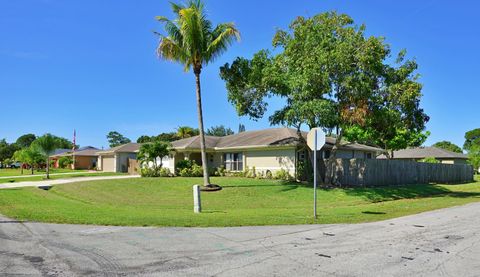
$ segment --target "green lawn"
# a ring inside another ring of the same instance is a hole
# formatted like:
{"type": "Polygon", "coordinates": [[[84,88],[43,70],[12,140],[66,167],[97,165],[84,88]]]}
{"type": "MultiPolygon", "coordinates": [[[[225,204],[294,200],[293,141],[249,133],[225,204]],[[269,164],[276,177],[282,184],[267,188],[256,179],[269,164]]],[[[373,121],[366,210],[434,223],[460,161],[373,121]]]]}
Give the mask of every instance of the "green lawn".
{"type": "MultiPolygon", "coordinates": [[[[50,175],[50,179],[59,179],[76,178],[81,177],[102,176],[125,175],[127,175],[123,173],[103,172],[101,172],[75,171],[77,172],[71,172],[74,174],[58,175],[50,175]]],[[[29,181],[40,181],[45,180],[45,175],[44,173],[41,175],[35,175],[30,177],[29,175],[24,175],[25,177],[0,178],[0,184],[3,183],[15,183],[29,181]]]]}
{"type": "MultiPolygon", "coordinates": [[[[17,169],[3,168],[5,169],[0,169],[0,177],[9,176],[21,176],[21,169],[17,169]]],[[[61,169],[52,169],[51,168],[50,173],[61,173],[80,172],[87,172],[87,170],[81,170],[61,169]]],[[[45,170],[34,170],[34,174],[45,174],[45,170]]],[[[27,169],[24,169],[24,174],[22,175],[30,175],[31,171],[27,169]]]]}
{"type": "Polygon", "coordinates": [[[0,190],[0,213],[16,219],[49,222],[110,225],[161,226],[227,226],[328,223],[354,223],[380,220],[417,213],[425,211],[480,201],[480,182],[460,185],[425,185],[390,188],[371,188],[318,190],[318,208],[319,216],[317,220],[312,219],[312,187],[294,183],[283,183],[279,181],[238,178],[213,178],[213,182],[222,185],[224,189],[218,192],[202,193],[203,213],[193,214],[192,185],[201,182],[201,178],[148,178],[94,181],[57,186],[48,191],[35,188],[7,189],[0,190]]]}

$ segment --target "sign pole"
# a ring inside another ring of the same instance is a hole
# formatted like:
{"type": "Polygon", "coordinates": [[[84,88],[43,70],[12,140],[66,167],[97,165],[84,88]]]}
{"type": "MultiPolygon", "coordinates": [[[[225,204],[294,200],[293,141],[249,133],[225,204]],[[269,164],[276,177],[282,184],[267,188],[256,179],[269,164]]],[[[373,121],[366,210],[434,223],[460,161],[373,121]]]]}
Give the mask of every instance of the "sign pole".
{"type": "Polygon", "coordinates": [[[314,135],[315,139],[314,140],[314,218],[317,218],[317,131],[315,128],[314,135]]]}

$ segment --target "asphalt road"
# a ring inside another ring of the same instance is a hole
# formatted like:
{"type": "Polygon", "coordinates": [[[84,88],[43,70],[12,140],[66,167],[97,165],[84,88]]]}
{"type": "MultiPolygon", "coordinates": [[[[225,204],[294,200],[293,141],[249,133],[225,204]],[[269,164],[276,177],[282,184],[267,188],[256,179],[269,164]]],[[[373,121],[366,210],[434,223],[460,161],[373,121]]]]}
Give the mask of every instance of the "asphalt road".
{"type": "Polygon", "coordinates": [[[467,205],[379,222],[362,224],[245,227],[229,228],[168,228],[116,227],[22,223],[0,217],[0,276],[30,275],[35,276],[249,276],[480,276],[480,203],[467,205]]]}

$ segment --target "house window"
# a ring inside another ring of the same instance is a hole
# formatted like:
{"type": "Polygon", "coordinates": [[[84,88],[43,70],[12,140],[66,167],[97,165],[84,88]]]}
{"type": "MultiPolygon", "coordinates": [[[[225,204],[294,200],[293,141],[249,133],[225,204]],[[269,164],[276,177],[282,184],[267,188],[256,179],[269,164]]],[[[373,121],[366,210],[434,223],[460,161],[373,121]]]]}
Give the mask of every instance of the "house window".
{"type": "Polygon", "coordinates": [[[243,157],[242,153],[225,153],[224,156],[224,165],[226,170],[237,171],[243,171],[243,157]]]}

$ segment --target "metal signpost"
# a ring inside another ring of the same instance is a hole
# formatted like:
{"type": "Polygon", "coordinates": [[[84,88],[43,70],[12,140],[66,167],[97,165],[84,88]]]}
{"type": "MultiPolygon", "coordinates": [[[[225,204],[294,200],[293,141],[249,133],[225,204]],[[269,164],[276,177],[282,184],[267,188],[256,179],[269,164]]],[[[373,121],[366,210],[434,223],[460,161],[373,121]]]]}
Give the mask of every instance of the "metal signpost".
{"type": "Polygon", "coordinates": [[[314,207],[314,217],[317,218],[317,151],[321,150],[321,149],[325,144],[326,136],[322,129],[318,128],[312,128],[307,135],[307,144],[310,149],[314,152],[314,207]]]}

